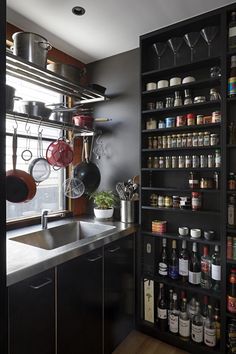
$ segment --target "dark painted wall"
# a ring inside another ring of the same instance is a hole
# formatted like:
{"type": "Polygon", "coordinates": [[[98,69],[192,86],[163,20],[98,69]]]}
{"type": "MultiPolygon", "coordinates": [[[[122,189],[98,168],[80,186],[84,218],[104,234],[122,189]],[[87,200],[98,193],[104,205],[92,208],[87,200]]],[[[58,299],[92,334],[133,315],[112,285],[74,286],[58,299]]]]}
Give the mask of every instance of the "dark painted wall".
{"type": "Polygon", "coordinates": [[[88,70],[90,82],[99,84],[107,88],[106,93],[111,99],[107,102],[102,102],[94,104],[94,118],[104,117],[112,119],[111,122],[95,124],[97,128],[101,128],[103,132],[102,139],[105,150],[105,154],[99,160],[95,160],[99,167],[101,172],[101,180],[100,189],[115,189],[116,182],[121,181],[125,181],[139,173],[139,142],[140,136],[139,132],[140,120],[140,113],[139,66],[139,49],[134,50],[119,54],[93,63],[88,66],[88,70]]]}

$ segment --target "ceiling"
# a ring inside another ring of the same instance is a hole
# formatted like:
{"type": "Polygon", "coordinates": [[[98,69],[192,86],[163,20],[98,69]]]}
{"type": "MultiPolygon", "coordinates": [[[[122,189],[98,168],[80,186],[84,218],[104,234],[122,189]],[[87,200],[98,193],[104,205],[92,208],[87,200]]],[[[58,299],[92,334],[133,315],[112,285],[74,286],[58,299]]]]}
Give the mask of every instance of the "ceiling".
{"type": "Polygon", "coordinates": [[[232,0],[129,0],[20,0],[7,0],[7,21],[19,27],[23,30],[33,32],[40,34],[48,39],[54,47],[61,50],[85,63],[91,62],[139,47],[139,36],[149,32],[228,4],[236,2],[232,0]],[[77,16],[73,15],[71,9],[75,6],[81,6],[85,8],[86,12],[84,16],[77,16]]]}

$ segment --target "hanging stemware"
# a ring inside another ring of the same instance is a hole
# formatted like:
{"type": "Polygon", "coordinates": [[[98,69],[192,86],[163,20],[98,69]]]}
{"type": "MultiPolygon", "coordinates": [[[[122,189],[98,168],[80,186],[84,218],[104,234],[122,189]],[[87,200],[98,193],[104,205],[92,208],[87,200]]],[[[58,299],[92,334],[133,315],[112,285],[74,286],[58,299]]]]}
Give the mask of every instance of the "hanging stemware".
{"type": "Polygon", "coordinates": [[[167,43],[165,42],[157,42],[152,45],[152,47],[153,47],[156,54],[158,58],[158,70],[162,69],[161,68],[161,58],[165,52],[167,47],[167,43]]]}
{"type": "Polygon", "coordinates": [[[209,27],[202,28],[200,33],[206,42],[208,46],[208,57],[212,56],[211,55],[211,49],[212,43],[216,36],[218,32],[218,27],[216,26],[207,26],[209,27]]]}
{"type": "Polygon", "coordinates": [[[200,33],[198,32],[189,32],[184,35],[184,39],[186,43],[189,47],[191,52],[191,62],[195,61],[194,60],[194,48],[198,42],[198,41],[200,37],[200,33]]]}
{"type": "Polygon", "coordinates": [[[174,56],[174,64],[176,67],[177,63],[177,55],[179,50],[183,43],[183,38],[181,37],[173,37],[168,40],[168,43],[173,52],[174,56]]]}

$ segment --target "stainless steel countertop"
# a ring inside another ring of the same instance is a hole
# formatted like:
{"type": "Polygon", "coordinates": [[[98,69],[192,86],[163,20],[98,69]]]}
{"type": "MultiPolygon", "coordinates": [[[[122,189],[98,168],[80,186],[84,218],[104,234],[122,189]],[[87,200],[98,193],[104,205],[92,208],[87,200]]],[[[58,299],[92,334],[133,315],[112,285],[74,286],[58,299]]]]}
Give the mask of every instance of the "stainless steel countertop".
{"type": "Polygon", "coordinates": [[[7,287],[14,284],[29,277],[61,264],[74,258],[94,250],[120,238],[128,235],[138,230],[138,224],[127,224],[116,221],[98,221],[95,219],[87,217],[82,217],[80,218],[69,218],[52,222],[48,221],[48,228],[57,226],[76,221],[86,221],[103,224],[115,226],[116,228],[106,233],[106,236],[95,236],[80,240],[52,250],[47,250],[25,244],[11,240],[12,237],[30,233],[41,229],[40,225],[31,226],[7,232],[7,287]]]}

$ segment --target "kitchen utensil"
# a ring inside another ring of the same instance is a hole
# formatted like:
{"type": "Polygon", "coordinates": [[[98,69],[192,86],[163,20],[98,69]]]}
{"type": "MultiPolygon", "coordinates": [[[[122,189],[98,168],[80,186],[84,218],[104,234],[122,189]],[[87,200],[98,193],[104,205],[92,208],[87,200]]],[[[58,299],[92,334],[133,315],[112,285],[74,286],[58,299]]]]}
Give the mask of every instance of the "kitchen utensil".
{"type": "Polygon", "coordinates": [[[211,49],[212,43],[216,36],[218,32],[218,27],[216,26],[207,26],[209,27],[202,28],[200,33],[206,42],[208,46],[208,57],[212,56],[211,55],[211,49]]]}
{"type": "Polygon", "coordinates": [[[126,200],[125,189],[125,187],[124,182],[118,182],[116,185],[116,190],[118,194],[120,199],[122,200],[126,200]]]}
{"type": "Polygon", "coordinates": [[[49,104],[45,106],[49,107],[53,107],[49,119],[52,120],[67,123],[72,123],[72,119],[74,114],[77,110],[77,105],[76,107],[68,108],[62,105],[64,104],[61,103],[57,103],[53,104],[49,104]]]}
{"type": "Polygon", "coordinates": [[[13,111],[14,107],[14,101],[17,100],[21,99],[21,97],[15,96],[15,91],[17,90],[13,87],[12,86],[6,85],[6,111],[13,111]]]}
{"type": "Polygon", "coordinates": [[[44,102],[34,101],[20,101],[19,106],[20,113],[22,113],[32,116],[40,117],[48,119],[52,111],[52,110],[46,107],[44,102]]]}
{"type": "Polygon", "coordinates": [[[72,65],[61,63],[51,63],[47,65],[47,70],[52,71],[57,74],[75,83],[79,84],[82,77],[85,76],[86,72],[86,69],[84,68],[82,69],[72,65]]]}
{"type": "Polygon", "coordinates": [[[84,194],[85,190],[85,188],[84,184],[79,178],[75,177],[74,176],[74,168],[72,168],[71,175],[71,177],[65,180],[63,184],[63,188],[65,196],[71,199],[75,199],[80,197],[84,194]]]}
{"type": "Polygon", "coordinates": [[[36,192],[36,185],[34,180],[31,175],[24,171],[16,169],[17,157],[17,131],[15,127],[14,130],[12,142],[12,147],[13,153],[12,157],[13,169],[6,172],[6,199],[11,202],[14,203],[28,202],[35,196],[36,192]]]}
{"type": "Polygon", "coordinates": [[[200,33],[198,32],[189,32],[184,35],[184,39],[186,43],[189,47],[191,52],[191,62],[195,61],[194,60],[194,48],[196,45],[200,37],[200,33]]]}
{"type": "Polygon", "coordinates": [[[30,175],[34,178],[35,182],[38,183],[42,182],[47,179],[50,175],[51,171],[50,165],[47,160],[43,157],[43,149],[42,136],[42,132],[39,132],[38,135],[37,155],[38,157],[31,162],[29,166],[29,171],[30,175]]]}
{"type": "Polygon", "coordinates": [[[177,55],[179,50],[183,43],[183,38],[181,37],[173,37],[168,40],[168,43],[170,47],[173,52],[174,56],[174,64],[176,67],[177,63],[177,55]]]}
{"type": "Polygon", "coordinates": [[[22,159],[27,162],[31,160],[32,156],[32,153],[30,149],[30,135],[31,135],[30,131],[30,127],[27,128],[27,122],[25,128],[27,134],[26,139],[26,146],[24,150],[22,151],[21,156],[22,159]]]}
{"type": "Polygon", "coordinates": [[[45,68],[46,67],[48,51],[52,49],[52,47],[48,41],[43,37],[37,34],[29,32],[17,32],[12,35],[13,41],[13,54],[29,61],[37,65],[45,68]]]}
{"type": "Polygon", "coordinates": [[[98,187],[100,183],[101,177],[101,175],[99,169],[96,164],[95,164],[89,160],[89,154],[88,137],[84,137],[83,141],[84,147],[83,152],[84,150],[85,156],[85,162],[82,153],[82,162],[77,165],[74,169],[74,177],[76,177],[81,180],[84,184],[85,188],[85,192],[86,194],[90,194],[94,192],[98,187]]]}
{"type": "Polygon", "coordinates": [[[55,167],[66,167],[72,162],[73,158],[73,151],[69,144],[65,139],[66,138],[59,138],[59,139],[51,143],[48,147],[46,153],[46,158],[50,165],[54,166],[55,167]]]}
{"type": "Polygon", "coordinates": [[[93,127],[94,118],[93,117],[89,115],[85,115],[81,114],[82,115],[77,115],[73,116],[73,121],[75,125],[85,129],[92,129],[93,127]]]}
{"type": "Polygon", "coordinates": [[[152,45],[152,46],[158,58],[158,70],[162,69],[161,68],[161,58],[165,52],[167,47],[167,43],[165,42],[157,42],[152,45]]]}

